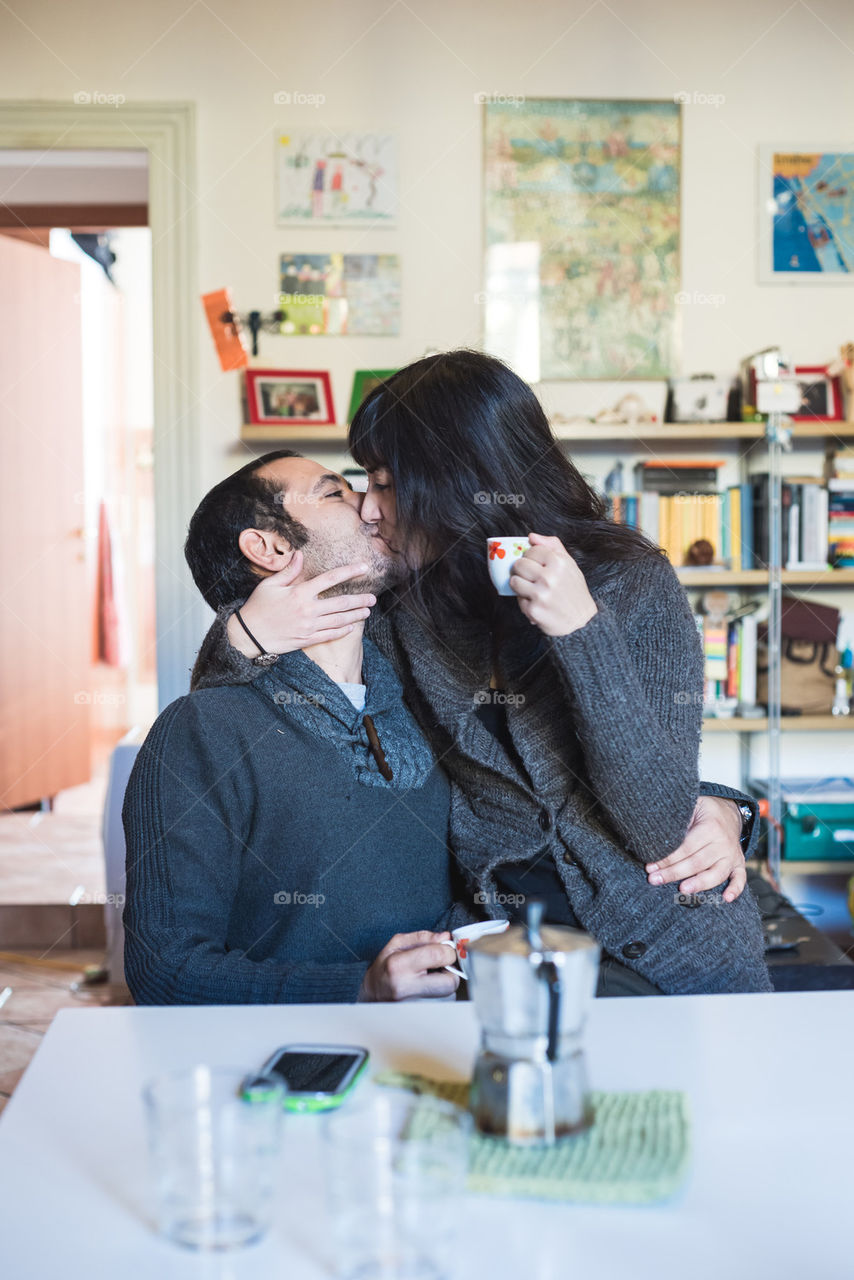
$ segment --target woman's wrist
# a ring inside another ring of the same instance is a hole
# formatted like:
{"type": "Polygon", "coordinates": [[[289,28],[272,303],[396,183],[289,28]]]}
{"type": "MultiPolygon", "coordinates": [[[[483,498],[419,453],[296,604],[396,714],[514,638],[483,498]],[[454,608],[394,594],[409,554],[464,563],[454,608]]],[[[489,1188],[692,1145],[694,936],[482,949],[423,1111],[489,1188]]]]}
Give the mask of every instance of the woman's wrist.
{"type": "Polygon", "coordinates": [[[230,645],[246,657],[252,659],[258,656],[258,649],[241,626],[235,611],[229,617],[227,623],[227,635],[230,645]]]}

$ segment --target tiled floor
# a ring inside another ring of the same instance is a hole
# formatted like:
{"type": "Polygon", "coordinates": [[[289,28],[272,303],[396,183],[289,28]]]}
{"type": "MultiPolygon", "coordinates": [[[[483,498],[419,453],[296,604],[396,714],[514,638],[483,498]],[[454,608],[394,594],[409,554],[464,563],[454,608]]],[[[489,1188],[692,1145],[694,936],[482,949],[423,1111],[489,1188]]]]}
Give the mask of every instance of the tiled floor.
{"type": "Polygon", "coordinates": [[[101,984],[81,987],[75,991],[72,985],[80,983],[88,966],[101,966],[103,951],[57,950],[44,958],[36,951],[0,952],[0,1000],[5,996],[0,1012],[0,1112],[3,1108],[37,1049],[54,1016],[60,1009],[94,1004],[111,1005],[131,1003],[126,989],[101,984]]]}
{"type": "Polygon", "coordinates": [[[67,904],[75,892],[86,901],[98,901],[105,892],[104,862],[101,838],[101,826],[106,780],[105,770],[90,783],[59,793],[52,812],[30,811],[0,813],[0,904],[67,904]]]}
{"type": "Polygon", "coordinates": [[[0,814],[0,910],[3,914],[5,943],[0,942],[0,1111],[4,1107],[57,1012],[65,1007],[129,1003],[128,990],[103,984],[87,985],[81,982],[88,966],[99,968],[104,960],[104,947],[93,949],[86,935],[95,921],[103,935],[103,906],[69,906],[70,901],[96,904],[106,891],[101,827],[106,781],[106,755],[93,781],[58,794],[51,812],[27,811],[0,814]],[[36,938],[44,944],[33,949],[36,938]],[[20,927],[10,930],[10,921],[20,927]]]}

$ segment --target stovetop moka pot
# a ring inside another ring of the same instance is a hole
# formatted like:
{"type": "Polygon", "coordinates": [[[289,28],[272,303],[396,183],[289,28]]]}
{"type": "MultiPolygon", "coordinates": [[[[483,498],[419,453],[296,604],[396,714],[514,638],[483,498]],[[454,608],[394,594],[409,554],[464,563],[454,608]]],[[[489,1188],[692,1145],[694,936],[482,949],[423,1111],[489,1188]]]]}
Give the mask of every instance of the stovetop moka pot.
{"type": "Polygon", "coordinates": [[[482,1133],[502,1137],[517,1145],[549,1145],[588,1127],[591,1117],[582,1042],[585,1018],[596,988],[600,951],[599,944],[585,932],[564,926],[542,925],[542,904],[534,900],[528,904],[528,925],[511,925],[505,932],[487,935],[470,944],[471,992],[483,1034],[472,1081],[471,1106],[477,1127],[482,1133]]]}

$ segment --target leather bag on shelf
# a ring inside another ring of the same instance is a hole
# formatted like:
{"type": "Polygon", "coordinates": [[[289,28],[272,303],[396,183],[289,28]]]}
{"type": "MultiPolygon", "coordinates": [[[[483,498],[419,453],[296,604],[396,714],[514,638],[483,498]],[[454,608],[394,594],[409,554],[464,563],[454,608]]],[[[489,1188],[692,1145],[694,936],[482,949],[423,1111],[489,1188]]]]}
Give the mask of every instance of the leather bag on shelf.
{"type": "MultiPolygon", "coordinates": [[[[840,615],[836,608],[784,594],[781,607],[781,710],[783,714],[792,713],[822,715],[831,713],[835,684],[834,669],[840,660],[836,644],[840,615]]],[[[757,675],[757,702],[768,705],[768,661],[767,624],[758,628],[757,675]]]]}

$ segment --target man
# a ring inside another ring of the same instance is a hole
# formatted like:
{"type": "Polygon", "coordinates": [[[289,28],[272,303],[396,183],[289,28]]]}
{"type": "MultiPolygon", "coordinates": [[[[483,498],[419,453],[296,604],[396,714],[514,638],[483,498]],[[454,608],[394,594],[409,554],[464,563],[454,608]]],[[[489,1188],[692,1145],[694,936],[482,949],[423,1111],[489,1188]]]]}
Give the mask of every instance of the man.
{"type": "Polygon", "coordinates": [[[454,906],[453,869],[448,849],[449,786],[402,699],[400,685],[388,661],[362,635],[365,618],[378,593],[395,579],[395,562],[382,541],[360,518],[360,498],[340,476],[286,450],[247,465],[213,488],[191,520],[185,552],[196,581],[240,599],[283,555],[319,598],[332,589],[351,593],[323,602],[337,638],[318,641],[262,667],[252,684],[196,691],[170,705],[152,727],[131,774],[123,814],[127,842],[126,975],[137,1003],[337,1002],[451,996],[459,979],[444,968],[454,957],[446,928],[471,917],[454,906]]]}

